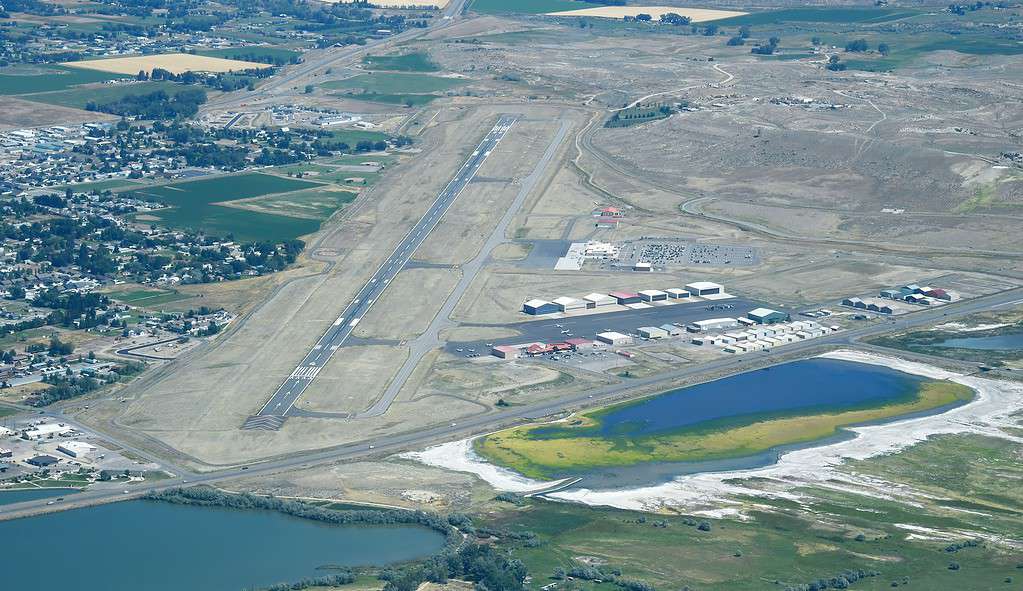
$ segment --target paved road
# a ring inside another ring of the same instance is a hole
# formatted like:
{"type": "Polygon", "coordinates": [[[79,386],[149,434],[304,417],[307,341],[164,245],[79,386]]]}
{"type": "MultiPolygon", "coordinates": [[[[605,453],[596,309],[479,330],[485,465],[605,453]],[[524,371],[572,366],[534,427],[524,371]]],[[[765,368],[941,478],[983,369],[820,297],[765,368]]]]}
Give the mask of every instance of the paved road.
{"type": "Polygon", "coordinates": [[[474,348],[476,352],[485,354],[490,351],[486,344],[500,345],[519,344],[536,341],[548,343],[564,341],[568,337],[573,337],[593,339],[598,332],[615,331],[627,334],[635,332],[637,328],[645,326],[659,326],[666,323],[675,323],[686,325],[698,320],[726,317],[734,318],[744,316],[757,307],[771,307],[765,303],[742,297],[714,301],[698,301],[669,305],[656,305],[649,308],[592,314],[551,319],[540,319],[497,325],[496,327],[518,331],[520,336],[469,342],[448,342],[445,347],[449,352],[474,348]],[[708,310],[713,306],[731,306],[731,308],[708,310]]]}
{"type": "Polygon", "coordinates": [[[119,491],[93,490],[67,497],[59,506],[46,506],[47,499],[0,506],[0,520],[25,516],[48,510],[57,510],[134,498],[150,492],[186,485],[223,482],[243,476],[265,476],[287,470],[370,457],[379,457],[452,439],[490,431],[514,424],[523,419],[534,419],[585,406],[601,405],[633,395],[639,390],[655,388],[659,383],[686,377],[698,378],[711,373],[721,374],[742,371],[781,362],[801,354],[810,354],[827,347],[855,345],[857,340],[896,330],[903,330],[987,310],[1000,310],[1023,304],[1023,287],[980,298],[953,303],[942,307],[914,312],[892,322],[875,324],[777,348],[765,352],[722,358],[711,363],[691,366],[649,378],[635,379],[580,394],[575,394],[533,405],[506,409],[428,428],[269,461],[246,468],[233,468],[210,473],[135,485],[127,495],[119,491]]]}
{"type": "Polygon", "coordinates": [[[413,227],[332,324],[257,414],[246,421],[245,428],[278,428],[280,423],[325,365],[350,336],[360,321],[437,225],[448,208],[471,181],[491,153],[512,126],[516,118],[512,115],[503,115],[486,135],[417,224],[413,227]],[[275,417],[279,420],[262,419],[258,417],[275,417]]]}

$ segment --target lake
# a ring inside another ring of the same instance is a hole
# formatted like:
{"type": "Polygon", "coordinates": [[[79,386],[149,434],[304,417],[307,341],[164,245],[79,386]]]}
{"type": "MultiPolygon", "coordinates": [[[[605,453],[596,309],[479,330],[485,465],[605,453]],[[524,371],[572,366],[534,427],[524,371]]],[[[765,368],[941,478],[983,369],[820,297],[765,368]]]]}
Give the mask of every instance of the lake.
{"type": "Polygon", "coordinates": [[[935,346],[945,348],[954,348],[978,350],[1006,351],[1023,350],[1023,332],[1012,332],[1003,334],[987,336],[967,337],[960,337],[948,339],[935,344],[935,346]]]}
{"type": "Polygon", "coordinates": [[[234,591],[329,574],[333,571],[317,569],[323,566],[381,565],[426,557],[442,549],[446,539],[438,532],[419,526],[336,526],[270,511],[249,511],[181,505],[151,501],[130,501],[0,522],[0,539],[8,540],[0,556],[4,588],[26,591],[40,591],[63,587],[80,591],[234,591]]]}
{"type": "MultiPolygon", "coordinates": [[[[757,415],[781,414],[822,409],[830,410],[889,403],[915,394],[923,378],[884,367],[840,360],[818,358],[797,361],[736,375],[689,387],[675,390],[631,404],[610,408],[606,413],[597,413],[600,423],[598,429],[601,436],[637,436],[695,426],[699,423],[757,415]]],[[[558,426],[533,431],[538,438],[563,431],[558,426]]]]}

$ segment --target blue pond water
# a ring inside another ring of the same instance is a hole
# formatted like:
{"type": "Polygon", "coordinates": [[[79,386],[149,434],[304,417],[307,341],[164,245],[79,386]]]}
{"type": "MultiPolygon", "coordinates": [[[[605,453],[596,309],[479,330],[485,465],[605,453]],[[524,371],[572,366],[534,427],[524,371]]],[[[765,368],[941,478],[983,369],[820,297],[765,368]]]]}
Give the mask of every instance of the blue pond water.
{"type": "Polygon", "coordinates": [[[1023,350],[1023,332],[1016,332],[997,335],[972,337],[963,337],[947,339],[935,345],[939,347],[981,350],[1004,351],[1023,350]]]}
{"type": "Polygon", "coordinates": [[[74,489],[27,489],[25,490],[11,490],[0,491],[0,505],[10,504],[47,498],[66,497],[79,491],[74,489]]]}
{"type": "Polygon", "coordinates": [[[132,501],[0,522],[0,539],[7,540],[0,555],[1,588],[36,591],[64,588],[82,591],[227,591],[248,589],[330,573],[316,569],[321,566],[381,565],[428,556],[443,548],[443,535],[419,526],[334,526],[268,511],[249,511],[176,505],[146,501],[132,501]]]}
{"type": "Polygon", "coordinates": [[[818,408],[843,408],[891,401],[915,392],[922,378],[880,366],[830,359],[807,359],[745,373],[690,387],[679,389],[613,410],[601,417],[601,435],[641,435],[676,429],[714,420],[770,413],[779,413],[818,408]]]}

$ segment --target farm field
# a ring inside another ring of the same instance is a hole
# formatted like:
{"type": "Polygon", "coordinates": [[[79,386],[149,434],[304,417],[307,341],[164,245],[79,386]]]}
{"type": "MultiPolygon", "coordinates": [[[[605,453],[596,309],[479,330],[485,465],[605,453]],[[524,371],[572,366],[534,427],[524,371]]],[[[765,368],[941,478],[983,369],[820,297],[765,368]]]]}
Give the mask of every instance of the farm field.
{"type": "Polygon", "coordinates": [[[357,197],[357,192],[341,190],[333,191],[312,189],[312,190],[295,192],[284,195],[274,195],[239,201],[230,202],[224,206],[272,214],[321,221],[329,217],[337,210],[352,202],[357,197]]]}
{"type": "Polygon", "coordinates": [[[434,72],[440,70],[439,66],[433,62],[427,54],[422,52],[414,52],[400,55],[383,55],[375,56],[371,55],[365,56],[362,60],[367,69],[376,70],[408,72],[434,72]]]}
{"type": "Polygon", "coordinates": [[[570,0],[519,0],[515,2],[509,2],[505,0],[473,0],[469,8],[473,11],[484,14],[540,14],[561,11],[590,8],[592,5],[585,2],[570,0]]]}
{"type": "Polygon", "coordinates": [[[79,69],[55,65],[38,66],[39,74],[22,73],[12,74],[5,73],[6,68],[0,70],[0,95],[16,95],[65,90],[74,86],[124,78],[122,74],[79,69]]]}
{"type": "Polygon", "coordinates": [[[267,59],[287,63],[290,59],[301,56],[303,52],[281,47],[265,46],[249,46],[243,47],[201,50],[197,51],[198,55],[231,60],[237,60],[249,62],[263,62],[267,59]]]}
{"type": "Polygon", "coordinates": [[[99,104],[118,100],[128,95],[151,93],[162,89],[170,94],[185,88],[181,85],[173,82],[161,81],[148,81],[127,84],[107,85],[102,86],[25,95],[19,98],[27,100],[66,107],[84,109],[88,103],[93,102],[99,104]]]}
{"type": "Polygon", "coordinates": [[[132,192],[140,198],[167,204],[171,208],[145,213],[157,221],[178,228],[204,232],[218,236],[231,236],[240,241],[293,239],[316,231],[319,227],[319,220],[263,213],[224,206],[218,203],[318,187],[318,183],[257,173],[248,173],[238,175],[178,183],[142,189],[132,192]]]}
{"type": "Polygon", "coordinates": [[[174,74],[181,74],[188,71],[199,72],[226,72],[265,68],[268,64],[181,53],[173,53],[89,60],[63,63],[64,66],[127,75],[134,75],[141,71],[151,72],[156,68],[167,70],[174,74]]]}
{"type": "MultiPolygon", "coordinates": [[[[449,0],[375,0],[373,3],[374,5],[386,8],[398,8],[414,6],[415,7],[431,7],[444,8],[449,2],[449,0]]],[[[350,3],[355,0],[325,0],[331,3],[350,3]]]]}
{"type": "Polygon", "coordinates": [[[627,16],[633,17],[639,14],[648,14],[654,19],[659,19],[663,14],[673,13],[690,18],[693,23],[707,22],[743,16],[746,12],[692,8],[684,8],[669,6],[604,6],[546,13],[551,16],[596,17],[614,19],[621,19],[627,16]]]}
{"type": "Polygon", "coordinates": [[[427,94],[451,89],[466,83],[462,79],[411,73],[375,73],[358,75],[351,78],[323,83],[322,87],[329,90],[340,90],[359,89],[367,93],[378,94],[427,94]]]}

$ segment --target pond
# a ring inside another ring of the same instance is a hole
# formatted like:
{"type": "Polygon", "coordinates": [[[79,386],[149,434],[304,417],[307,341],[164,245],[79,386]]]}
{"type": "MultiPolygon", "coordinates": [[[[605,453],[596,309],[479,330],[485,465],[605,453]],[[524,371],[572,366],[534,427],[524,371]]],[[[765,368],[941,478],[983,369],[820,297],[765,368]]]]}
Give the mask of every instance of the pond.
{"type": "Polygon", "coordinates": [[[8,490],[0,490],[0,505],[4,505],[48,498],[66,497],[79,491],[75,489],[57,488],[32,488],[30,489],[8,490]]]}
{"type": "MultiPolygon", "coordinates": [[[[694,426],[700,423],[753,415],[790,414],[796,412],[839,409],[888,403],[914,395],[924,379],[884,367],[840,360],[819,358],[798,361],[740,374],[690,387],[678,389],[631,404],[610,408],[606,413],[596,413],[600,420],[599,431],[601,436],[642,435],[694,426]]],[[[560,429],[535,429],[534,434],[541,438],[560,429]]]]}
{"type": "Polygon", "coordinates": [[[422,558],[441,550],[446,539],[439,532],[419,526],[330,525],[271,511],[243,510],[189,506],[151,501],[130,501],[0,522],[0,539],[8,540],[0,557],[4,588],[25,591],[71,588],[81,591],[178,591],[237,591],[334,573],[321,567],[380,565],[422,558]]]}
{"type": "Polygon", "coordinates": [[[1023,332],[1012,332],[1003,334],[984,336],[950,338],[935,344],[936,347],[980,350],[1003,351],[1013,351],[1018,350],[1023,351],[1023,332]]]}

